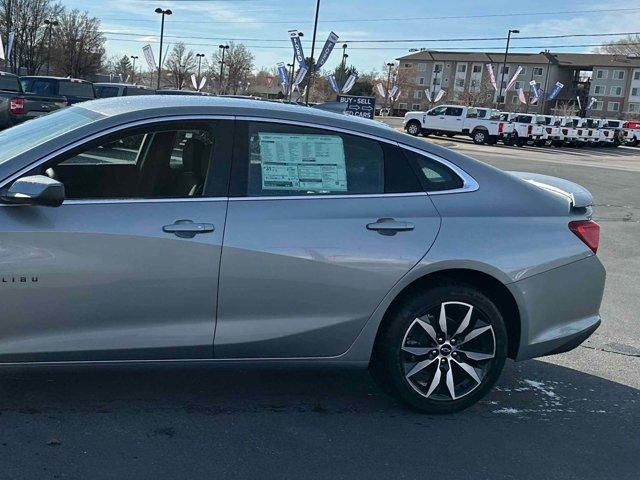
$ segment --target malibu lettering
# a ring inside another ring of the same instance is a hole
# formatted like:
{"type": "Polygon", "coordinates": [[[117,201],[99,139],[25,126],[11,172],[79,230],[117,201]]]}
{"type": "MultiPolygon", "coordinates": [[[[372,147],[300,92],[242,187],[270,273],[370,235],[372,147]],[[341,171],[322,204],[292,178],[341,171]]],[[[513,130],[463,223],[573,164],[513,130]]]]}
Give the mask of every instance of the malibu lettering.
{"type": "Polygon", "coordinates": [[[27,276],[0,276],[0,283],[34,283],[38,282],[38,277],[34,276],[29,277],[27,276]]]}

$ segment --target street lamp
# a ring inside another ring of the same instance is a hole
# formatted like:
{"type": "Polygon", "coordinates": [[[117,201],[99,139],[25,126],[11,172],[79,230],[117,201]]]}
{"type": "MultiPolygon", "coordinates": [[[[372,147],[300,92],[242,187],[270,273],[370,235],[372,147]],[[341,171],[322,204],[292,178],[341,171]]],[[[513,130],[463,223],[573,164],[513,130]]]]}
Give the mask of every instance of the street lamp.
{"type": "Polygon", "coordinates": [[[320,7],[320,0],[317,0],[316,5],[314,25],[312,40],[311,57],[311,70],[309,73],[309,77],[305,99],[305,102],[308,106],[310,92],[312,87],[313,77],[314,79],[315,61],[314,57],[315,51],[315,46],[317,30],[319,13],[320,7]]]}
{"type": "Polygon", "coordinates": [[[391,70],[394,65],[394,63],[390,62],[385,64],[388,68],[388,76],[387,80],[386,97],[387,97],[386,104],[387,108],[389,108],[390,97],[389,92],[390,94],[390,88],[391,70]]]}
{"type": "MultiPolygon", "coordinates": [[[[521,32],[518,30],[512,30],[508,30],[508,34],[503,64],[498,99],[498,103],[502,97],[505,72],[507,60],[510,38],[512,33],[517,34],[521,32]]],[[[506,104],[506,97],[503,102],[506,104]]],[[[506,96],[506,88],[505,90],[505,98],[506,96]]]]}
{"type": "Polygon", "coordinates": [[[47,70],[46,72],[48,76],[50,72],[51,53],[52,33],[52,28],[59,25],[59,22],[55,20],[45,19],[44,24],[49,28],[48,37],[48,42],[47,65],[47,70]]]}
{"type": "Polygon", "coordinates": [[[198,74],[197,76],[198,80],[196,88],[198,91],[201,79],[201,62],[203,57],[205,57],[205,54],[199,53],[195,55],[198,59],[198,74]]]}
{"type": "MultiPolygon", "coordinates": [[[[292,64],[289,92],[289,101],[290,103],[292,99],[293,85],[293,78],[295,73],[296,57],[296,53],[294,48],[294,50],[292,64]]],[[[303,32],[298,32],[298,37],[302,37],[304,36],[303,32]]]]}
{"type": "Polygon", "coordinates": [[[130,57],[133,61],[132,66],[132,82],[130,83],[136,83],[134,82],[135,78],[135,67],[136,61],[139,57],[135,55],[131,55],[130,57]]]}
{"type": "Polygon", "coordinates": [[[162,15],[161,24],[160,42],[159,55],[158,73],[157,84],[157,90],[161,89],[160,88],[161,76],[162,63],[163,43],[165,15],[171,15],[172,11],[169,9],[156,8],[155,13],[162,15]]]}
{"type": "Polygon", "coordinates": [[[344,77],[346,73],[345,69],[346,67],[346,60],[349,55],[345,52],[348,46],[345,42],[342,46],[343,49],[342,62],[340,77],[340,88],[344,87],[343,81],[344,83],[344,77]]]}
{"type": "Polygon", "coordinates": [[[222,94],[223,76],[224,63],[225,53],[230,47],[229,45],[221,45],[223,44],[219,45],[219,49],[221,49],[222,53],[221,61],[219,62],[220,64],[220,71],[219,90],[219,94],[222,94]]]}

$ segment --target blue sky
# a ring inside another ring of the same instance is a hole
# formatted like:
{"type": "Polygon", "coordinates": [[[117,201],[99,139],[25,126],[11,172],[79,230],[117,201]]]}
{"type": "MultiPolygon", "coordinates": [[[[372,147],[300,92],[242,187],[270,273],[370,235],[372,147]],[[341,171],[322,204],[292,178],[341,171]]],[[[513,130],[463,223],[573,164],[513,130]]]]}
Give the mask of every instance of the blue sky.
{"type": "MultiPolygon", "coordinates": [[[[363,40],[434,39],[481,37],[503,37],[509,28],[521,30],[520,36],[536,35],[585,34],[640,31],[640,5],[634,2],[620,1],[603,2],[587,0],[577,1],[537,0],[533,10],[530,2],[464,0],[443,2],[419,0],[322,0],[316,47],[320,49],[331,29],[340,36],[340,43],[349,42],[349,61],[361,71],[380,70],[383,64],[408,52],[409,48],[485,48],[489,51],[504,50],[504,41],[440,43],[424,41],[413,43],[356,43],[363,40]],[[629,9],[636,7],[635,11],[601,11],[605,9],[629,9]],[[557,12],[549,15],[526,15],[524,14],[557,12]],[[438,18],[433,17],[468,17],[464,18],[438,18]],[[482,17],[468,18],[475,15],[486,15],[482,17]]],[[[141,49],[147,42],[152,45],[157,59],[160,18],[154,11],[155,7],[171,8],[174,14],[167,18],[165,29],[166,41],[170,44],[181,40],[197,52],[205,53],[208,58],[220,43],[233,40],[251,46],[257,67],[271,67],[280,61],[291,62],[292,51],[287,31],[295,28],[305,33],[305,54],[309,56],[316,0],[119,0],[61,0],[68,7],[86,10],[100,19],[107,38],[108,55],[142,55],[141,49]]],[[[546,46],[595,44],[618,37],[576,37],[578,38],[513,40],[512,51],[539,51],[546,46]],[[538,49],[520,49],[519,46],[542,47],[538,49]]],[[[336,52],[325,66],[334,67],[340,60],[340,54],[336,52]]],[[[589,47],[551,49],[561,51],[591,51],[589,47]]]]}

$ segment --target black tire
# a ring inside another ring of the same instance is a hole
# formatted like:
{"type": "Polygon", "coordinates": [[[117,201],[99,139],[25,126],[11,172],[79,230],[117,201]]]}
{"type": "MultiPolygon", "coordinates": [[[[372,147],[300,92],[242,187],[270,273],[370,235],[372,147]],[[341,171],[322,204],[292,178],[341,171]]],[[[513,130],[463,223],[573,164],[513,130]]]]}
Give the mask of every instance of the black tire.
{"type": "Polygon", "coordinates": [[[508,136],[503,139],[503,144],[506,146],[514,146],[515,142],[515,138],[512,136],[508,136]]]}
{"type": "Polygon", "coordinates": [[[564,145],[564,141],[560,140],[554,140],[551,145],[557,148],[562,148],[564,145]]]}
{"type": "Polygon", "coordinates": [[[474,143],[479,145],[487,143],[488,139],[489,136],[487,131],[483,130],[474,130],[471,135],[474,143]]]}
{"type": "Polygon", "coordinates": [[[498,137],[493,135],[491,135],[488,137],[487,144],[492,146],[497,144],[498,140],[498,137]]]}
{"type": "Polygon", "coordinates": [[[516,135],[514,142],[515,145],[519,147],[524,147],[527,143],[527,139],[525,138],[521,138],[517,136],[516,135]]]}
{"type": "Polygon", "coordinates": [[[422,128],[420,122],[416,120],[412,120],[407,123],[406,128],[407,133],[414,136],[418,136],[421,132],[422,128]]]}
{"type": "Polygon", "coordinates": [[[446,136],[449,138],[453,138],[455,135],[455,133],[446,133],[446,136]]]}
{"type": "Polygon", "coordinates": [[[501,313],[492,301],[478,289],[461,283],[443,283],[416,294],[387,314],[378,334],[371,363],[371,372],[384,391],[412,407],[424,412],[439,414],[452,413],[470,407],[487,394],[499,377],[504,365],[507,353],[507,333],[501,313]],[[438,315],[432,331],[429,335],[421,323],[433,322],[433,311],[439,311],[445,303],[446,327],[455,334],[443,337],[438,315]],[[465,343],[473,356],[493,356],[479,360],[469,357],[453,343],[457,338],[460,346],[465,343]],[[465,316],[469,306],[473,307],[468,326],[458,331],[463,322],[457,319],[465,316]],[[468,340],[471,333],[479,330],[483,332],[468,340]],[[423,347],[409,347],[407,342],[417,345],[425,342],[423,347]],[[403,347],[419,352],[415,355],[406,351],[403,347]],[[453,385],[452,390],[448,385],[449,375],[453,385]],[[468,366],[474,370],[475,376],[468,372],[468,366]],[[478,352],[482,347],[486,353],[478,352]],[[429,353],[419,353],[428,349],[429,353]]]}

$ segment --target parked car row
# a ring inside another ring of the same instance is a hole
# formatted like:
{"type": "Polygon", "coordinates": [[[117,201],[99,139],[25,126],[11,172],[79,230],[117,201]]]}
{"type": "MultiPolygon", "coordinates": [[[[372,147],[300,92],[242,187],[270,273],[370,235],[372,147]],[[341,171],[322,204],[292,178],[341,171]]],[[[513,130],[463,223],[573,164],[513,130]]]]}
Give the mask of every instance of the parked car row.
{"type": "Polygon", "coordinates": [[[624,144],[637,147],[640,143],[640,122],[618,120],[546,115],[531,113],[520,113],[502,112],[496,109],[455,105],[442,105],[426,111],[415,111],[405,114],[403,125],[408,134],[427,136],[431,134],[448,136],[463,135],[471,137],[474,143],[493,145],[501,141],[506,145],[524,146],[528,145],[561,147],[567,145],[576,147],[589,146],[608,146],[615,147],[624,144]]]}
{"type": "Polygon", "coordinates": [[[20,77],[10,73],[0,71],[0,129],[8,128],[28,120],[74,104],[98,98],[125,96],[162,94],[171,95],[210,95],[206,93],[188,90],[166,89],[157,90],[140,85],[123,83],[93,83],[85,80],[72,78],[48,76],[26,76],[20,77]]]}

